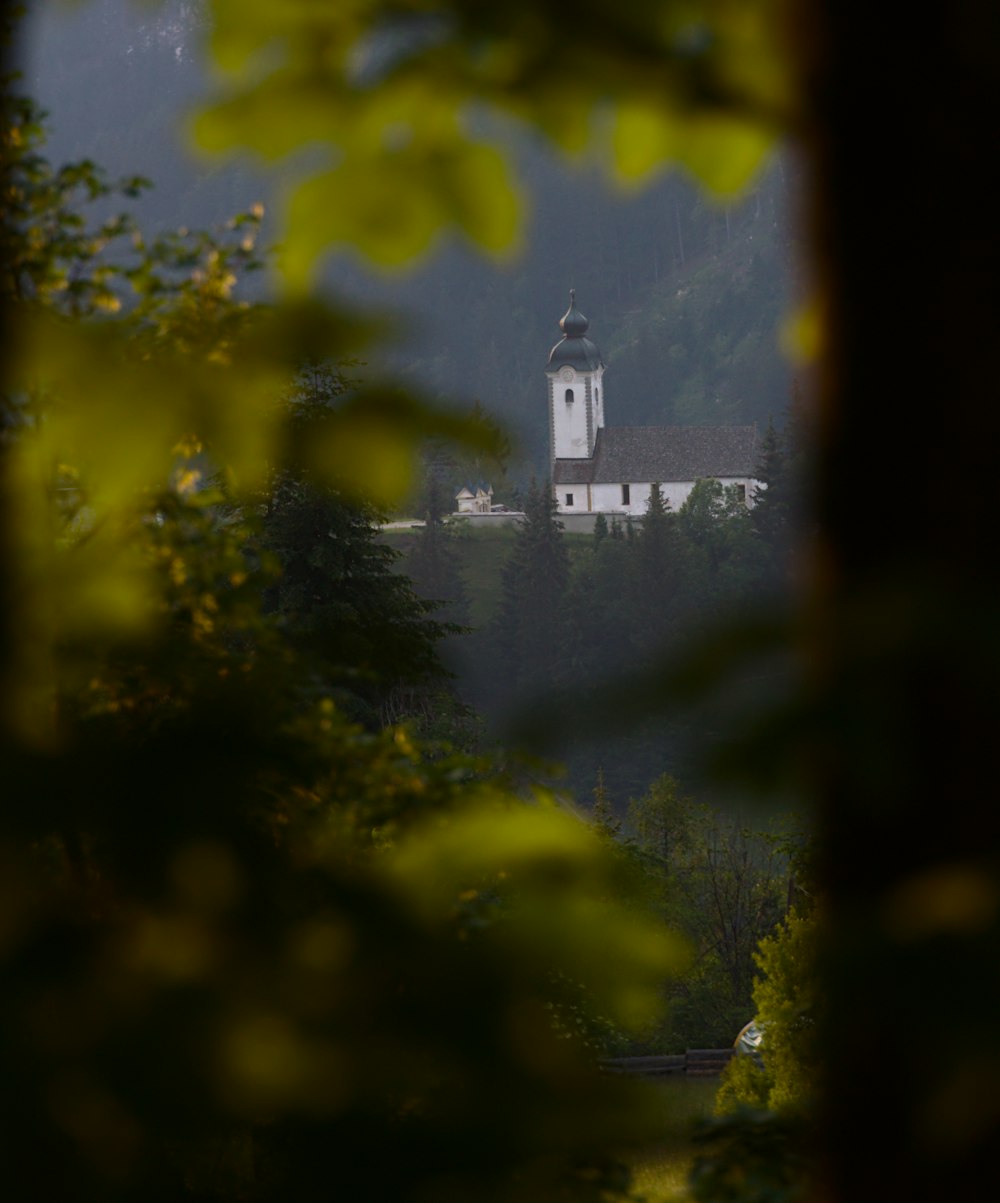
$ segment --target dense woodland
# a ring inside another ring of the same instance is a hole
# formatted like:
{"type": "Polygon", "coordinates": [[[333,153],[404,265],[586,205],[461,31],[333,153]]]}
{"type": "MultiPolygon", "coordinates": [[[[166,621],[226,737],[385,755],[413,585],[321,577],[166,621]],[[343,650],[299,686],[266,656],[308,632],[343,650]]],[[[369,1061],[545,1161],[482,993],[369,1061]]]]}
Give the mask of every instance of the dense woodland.
{"type": "MultiPolygon", "coordinates": [[[[567,535],[558,520],[548,484],[531,483],[523,495],[526,518],[518,530],[475,531],[428,508],[427,524],[417,532],[389,534],[386,539],[405,552],[401,565],[425,600],[440,603],[439,615],[467,630],[448,640],[444,652],[455,676],[455,692],[482,716],[489,731],[502,740],[513,722],[525,730],[540,722],[568,768],[568,785],[577,796],[587,797],[599,769],[619,809],[651,780],[666,771],[708,789],[711,777],[706,765],[727,746],[745,713],[773,708],[791,685],[783,646],[769,648],[745,679],[729,682],[734,697],[720,710],[708,696],[660,716],[639,687],[640,705],[630,703],[621,677],[651,663],[663,664],[734,617],[754,615],[776,625],[790,604],[796,568],[792,551],[801,528],[803,464],[793,425],[786,436],[769,427],[761,443],[760,490],[751,509],[713,480],[700,481],[680,513],[669,513],[658,493],[642,521],[599,518],[593,535],[567,535]]],[[[431,490],[444,498],[431,473],[431,490]]]]}
{"type": "Polygon", "coordinates": [[[614,1030],[592,1035],[606,1053],[727,1046],[752,1012],[756,950],[792,904],[809,907],[795,879],[807,841],[802,816],[788,798],[763,810],[746,785],[737,732],[748,722],[777,713],[794,687],[783,638],[771,636],[746,672],[730,674],[719,691],[700,688],[685,706],[663,707],[647,688],[651,662],[665,676],[683,660],[682,648],[711,643],[715,633],[755,614],[777,628],[792,596],[792,549],[802,526],[801,453],[771,427],[762,443],[759,488],[752,509],[716,481],[701,481],[678,514],[668,512],[657,489],[641,523],[598,520],[593,535],[565,535],[547,484],[532,483],[523,497],[525,517],[515,530],[472,531],[434,507],[448,496],[430,474],[426,525],[417,532],[382,537],[403,552],[397,565],[440,618],[456,626],[441,646],[454,705],[437,695],[432,713],[413,714],[418,731],[493,752],[520,781],[543,781],[617,845],[649,905],[690,942],[693,964],[664,989],[671,1007],[661,1026],[630,1040],[614,1030]],[[511,759],[511,750],[528,742],[536,754],[557,752],[562,763],[511,759]],[[734,794],[730,771],[739,762],[742,788],[734,794]],[[684,796],[685,785],[701,795],[700,803],[684,796]]]}

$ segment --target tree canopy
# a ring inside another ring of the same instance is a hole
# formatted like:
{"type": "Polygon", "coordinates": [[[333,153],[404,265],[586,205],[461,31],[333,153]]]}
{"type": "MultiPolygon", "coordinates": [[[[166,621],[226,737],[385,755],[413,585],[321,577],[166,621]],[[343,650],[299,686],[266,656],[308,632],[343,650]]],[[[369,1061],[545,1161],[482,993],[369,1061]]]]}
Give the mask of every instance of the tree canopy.
{"type": "Polygon", "coordinates": [[[134,258],[105,267],[100,252],[125,221],[92,235],[59,181],[98,179],[95,168],[50,171],[29,105],[12,103],[5,131],[6,243],[23,249],[8,301],[18,341],[4,360],[2,672],[5,797],[0,820],[0,861],[4,865],[3,996],[5,1188],[18,1198],[120,1199],[386,1197],[418,1199],[596,1197],[628,1186],[619,1156],[653,1118],[641,1091],[600,1077],[585,1046],[552,1016],[583,991],[593,1007],[628,1027],[656,1009],[660,977],[676,960],[676,943],[653,923],[639,928],[604,901],[617,870],[596,839],[539,795],[530,804],[505,792],[483,764],[456,754],[427,756],[405,727],[369,715],[397,682],[434,676],[435,624],[373,538],[362,495],[402,487],[398,459],[428,433],[457,435],[467,426],[373,387],[294,391],[298,368],[343,350],[344,325],[316,306],[266,310],[239,299],[239,267],[252,258],[254,215],[221,234],[131,240],[134,258]]]}

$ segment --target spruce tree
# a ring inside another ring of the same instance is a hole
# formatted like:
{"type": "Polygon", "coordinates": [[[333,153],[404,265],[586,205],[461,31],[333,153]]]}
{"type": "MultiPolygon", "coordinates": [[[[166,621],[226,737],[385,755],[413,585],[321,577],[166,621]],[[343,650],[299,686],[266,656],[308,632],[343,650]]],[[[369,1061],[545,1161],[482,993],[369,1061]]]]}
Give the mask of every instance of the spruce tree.
{"type": "Polygon", "coordinates": [[[511,687],[537,687],[554,683],[562,678],[567,644],[567,594],[569,582],[569,560],[563,537],[563,527],[556,517],[556,504],[550,487],[532,481],[524,502],[525,518],[518,527],[514,547],[502,573],[501,597],[496,626],[496,647],[499,654],[499,673],[511,687]]]}
{"type": "Polygon", "coordinates": [[[676,613],[684,607],[688,582],[683,545],[677,530],[676,518],[669,512],[659,484],[654,482],[642,524],[631,545],[632,552],[629,579],[634,638],[637,648],[644,649],[661,644],[672,629],[676,613]]]}
{"type": "Polygon", "coordinates": [[[600,546],[601,542],[608,537],[609,531],[607,520],[603,512],[598,512],[595,521],[593,534],[594,546],[595,549],[600,546]]]}
{"type": "Polygon", "coordinates": [[[405,561],[405,568],[419,596],[438,607],[436,618],[448,623],[466,626],[469,620],[469,601],[453,530],[445,520],[451,508],[450,493],[439,476],[432,472],[428,478],[423,500],[423,524],[405,561]]]}
{"type": "MultiPolygon", "coordinates": [[[[440,641],[450,630],[435,612],[436,607],[417,594],[410,579],[397,570],[400,555],[377,536],[381,514],[369,503],[345,496],[316,480],[309,471],[275,473],[260,518],[259,551],[278,567],[278,576],[265,595],[266,606],[291,646],[308,649],[317,690],[332,690],[350,715],[372,729],[407,717],[397,703],[402,693],[412,699],[423,690],[440,688],[448,676],[439,658],[440,641]]],[[[339,369],[323,364],[311,364],[300,371],[291,394],[286,399],[293,437],[304,446],[323,438],[326,426],[334,419],[333,405],[351,386],[339,369]]]]}
{"type": "Polygon", "coordinates": [[[801,473],[801,466],[789,445],[789,440],[769,422],[761,447],[761,456],[755,474],[760,485],[753,490],[753,506],[750,512],[751,525],[759,544],[767,579],[779,585],[786,579],[791,552],[799,534],[796,517],[802,510],[798,484],[801,473]]]}
{"type": "Polygon", "coordinates": [[[639,536],[640,545],[647,549],[664,549],[669,536],[670,521],[668,517],[669,505],[663,497],[660,482],[652,482],[650,496],[639,536]]]}
{"type": "Polygon", "coordinates": [[[754,525],[763,535],[767,530],[770,519],[780,503],[782,507],[785,499],[783,487],[786,475],[787,457],[784,439],[775,428],[773,422],[769,420],[768,426],[760,445],[760,457],[755,469],[755,476],[758,483],[751,492],[754,505],[754,525]]]}
{"type": "Polygon", "coordinates": [[[593,791],[592,820],[594,825],[600,834],[606,838],[613,839],[617,838],[621,830],[621,824],[616,816],[606,788],[603,767],[599,766],[597,770],[596,781],[593,791]]]}

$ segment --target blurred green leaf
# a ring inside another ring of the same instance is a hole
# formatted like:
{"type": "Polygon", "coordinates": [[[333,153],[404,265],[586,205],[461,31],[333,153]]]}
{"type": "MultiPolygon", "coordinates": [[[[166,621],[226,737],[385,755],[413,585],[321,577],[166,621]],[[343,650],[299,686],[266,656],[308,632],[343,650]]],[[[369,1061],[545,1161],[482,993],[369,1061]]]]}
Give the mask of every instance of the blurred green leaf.
{"type": "Polygon", "coordinates": [[[495,11],[460,0],[410,7],[372,1],[348,5],[286,5],[279,17],[259,4],[215,0],[213,49],[229,76],[194,126],[201,146],[216,151],[246,147],[271,160],[317,144],[329,150],[327,165],[303,171],[284,216],[288,280],[293,289],[306,286],[321,252],[345,244],[382,266],[400,264],[425,252],[439,234],[456,227],[493,254],[514,246],[518,207],[501,152],[468,140],[461,124],[477,111],[533,122],[567,151],[601,148],[602,115],[610,114],[613,130],[611,157],[625,181],[634,181],[671,162],[681,162],[713,189],[728,194],[746,183],[793,110],[792,89],[782,40],[784,16],[779,0],[707,0],[654,7],[631,0],[612,9],[587,3],[571,19],[551,0],[531,5],[522,0],[495,11]]]}

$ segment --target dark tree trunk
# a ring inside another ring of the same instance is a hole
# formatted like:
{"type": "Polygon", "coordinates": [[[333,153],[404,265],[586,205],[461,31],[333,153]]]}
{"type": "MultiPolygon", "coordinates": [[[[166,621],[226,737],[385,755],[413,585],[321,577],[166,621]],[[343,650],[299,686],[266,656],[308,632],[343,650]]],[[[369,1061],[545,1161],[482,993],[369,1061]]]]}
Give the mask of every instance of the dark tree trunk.
{"type": "Polygon", "coordinates": [[[825,1183],[832,1201],[955,1201],[995,1198],[1000,1096],[1000,807],[995,802],[998,655],[996,523],[991,495],[1000,421],[995,382],[1000,267],[995,229],[996,195],[985,179],[993,153],[1000,58],[1000,9],[982,1],[938,5],[925,14],[838,0],[802,4],[812,24],[805,30],[806,143],[812,171],[812,240],[829,338],[822,364],[822,459],[817,502],[823,536],[816,550],[810,659],[824,716],[811,763],[822,804],[825,868],[833,918],[826,965],[829,1008],[825,1183]]]}

